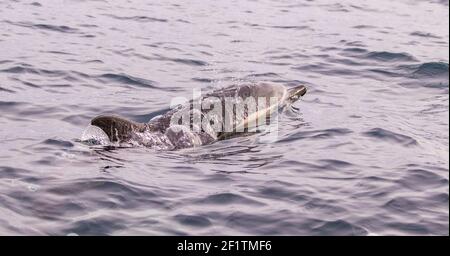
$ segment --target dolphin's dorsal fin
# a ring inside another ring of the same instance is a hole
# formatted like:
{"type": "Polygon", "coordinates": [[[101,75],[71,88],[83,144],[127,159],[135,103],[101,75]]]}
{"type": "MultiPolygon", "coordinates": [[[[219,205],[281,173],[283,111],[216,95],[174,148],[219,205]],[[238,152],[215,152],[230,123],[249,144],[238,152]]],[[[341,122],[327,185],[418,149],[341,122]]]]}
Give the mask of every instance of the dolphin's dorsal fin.
{"type": "Polygon", "coordinates": [[[91,124],[100,128],[108,135],[109,139],[113,142],[123,141],[129,139],[133,132],[142,132],[146,130],[147,126],[146,124],[134,122],[118,116],[111,116],[103,115],[95,118],[91,121],[91,124]]]}

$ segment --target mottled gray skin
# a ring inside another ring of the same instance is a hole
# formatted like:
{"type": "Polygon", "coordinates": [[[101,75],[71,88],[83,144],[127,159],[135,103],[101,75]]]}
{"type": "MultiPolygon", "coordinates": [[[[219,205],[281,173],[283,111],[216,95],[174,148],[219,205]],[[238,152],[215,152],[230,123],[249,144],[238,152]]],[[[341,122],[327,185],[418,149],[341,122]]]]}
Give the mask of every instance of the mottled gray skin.
{"type": "MultiPolygon", "coordinates": [[[[281,108],[285,103],[292,102],[297,100],[306,93],[306,88],[302,85],[296,87],[288,90],[283,85],[270,83],[259,82],[254,84],[247,84],[229,87],[220,89],[207,94],[184,106],[179,106],[156,118],[147,123],[137,123],[118,116],[98,116],[91,121],[91,124],[100,128],[106,133],[111,142],[130,142],[135,143],[149,147],[157,147],[167,149],[176,149],[193,147],[212,143],[220,139],[230,137],[215,131],[209,130],[206,131],[202,129],[194,132],[191,128],[181,125],[171,124],[171,119],[175,114],[179,115],[188,110],[188,115],[192,118],[193,104],[202,104],[202,102],[213,97],[222,104],[222,109],[225,109],[225,99],[236,98],[246,99],[248,97],[267,97],[265,98],[276,97],[281,101],[280,104],[281,108]]],[[[211,110],[203,110],[198,114],[203,117],[211,110]]],[[[223,120],[218,121],[223,122],[223,120]]]]}

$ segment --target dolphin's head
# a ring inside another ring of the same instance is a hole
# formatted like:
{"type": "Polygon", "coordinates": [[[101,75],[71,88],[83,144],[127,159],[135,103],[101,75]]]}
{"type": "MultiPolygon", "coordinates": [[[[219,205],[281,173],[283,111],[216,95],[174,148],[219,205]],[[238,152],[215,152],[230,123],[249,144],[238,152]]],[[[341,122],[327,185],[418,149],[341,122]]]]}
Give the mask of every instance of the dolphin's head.
{"type": "Polygon", "coordinates": [[[295,87],[288,90],[288,93],[287,100],[292,103],[296,101],[301,97],[305,95],[307,91],[306,87],[303,85],[299,85],[295,87]]]}
{"type": "Polygon", "coordinates": [[[262,98],[267,98],[267,99],[275,97],[281,99],[283,96],[285,91],[285,87],[281,84],[268,82],[259,82],[257,83],[245,85],[240,86],[238,90],[238,96],[243,97],[241,98],[254,97],[255,99],[262,98]]]}
{"type": "Polygon", "coordinates": [[[238,90],[238,95],[243,98],[250,97],[255,97],[255,99],[262,97],[267,99],[274,98],[281,100],[286,100],[292,103],[296,101],[301,97],[306,94],[306,87],[303,85],[299,85],[292,88],[288,89],[283,85],[278,83],[266,82],[258,82],[258,83],[240,86],[238,90]]]}
{"type": "Polygon", "coordinates": [[[117,116],[98,116],[91,121],[91,124],[100,128],[106,133],[109,138],[111,142],[123,141],[130,138],[132,132],[136,131],[140,131],[144,130],[146,125],[133,122],[117,116]]]}

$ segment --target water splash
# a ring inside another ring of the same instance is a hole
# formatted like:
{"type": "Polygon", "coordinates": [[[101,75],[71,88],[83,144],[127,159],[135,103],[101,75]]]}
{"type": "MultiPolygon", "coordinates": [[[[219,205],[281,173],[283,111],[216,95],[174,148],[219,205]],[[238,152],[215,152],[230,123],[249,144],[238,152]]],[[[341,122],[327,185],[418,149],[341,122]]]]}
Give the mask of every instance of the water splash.
{"type": "Polygon", "coordinates": [[[80,139],[83,142],[92,145],[110,145],[110,141],[107,134],[101,129],[97,126],[89,125],[83,132],[80,139]]]}

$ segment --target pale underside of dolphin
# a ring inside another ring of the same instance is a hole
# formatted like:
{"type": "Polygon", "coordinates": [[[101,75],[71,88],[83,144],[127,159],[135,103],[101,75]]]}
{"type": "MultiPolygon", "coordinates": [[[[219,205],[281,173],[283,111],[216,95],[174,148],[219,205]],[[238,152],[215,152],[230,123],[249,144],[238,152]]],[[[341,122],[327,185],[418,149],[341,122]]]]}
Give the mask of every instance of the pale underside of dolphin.
{"type": "Polygon", "coordinates": [[[214,91],[177,107],[158,117],[154,118],[147,123],[138,123],[118,116],[104,115],[96,117],[91,121],[91,125],[98,127],[106,134],[110,141],[114,143],[138,145],[161,149],[176,149],[194,147],[212,143],[216,141],[258,130],[259,125],[267,125],[272,115],[285,106],[296,101],[306,93],[306,86],[300,85],[289,89],[283,85],[277,83],[259,82],[250,84],[236,85],[214,91]]]}

